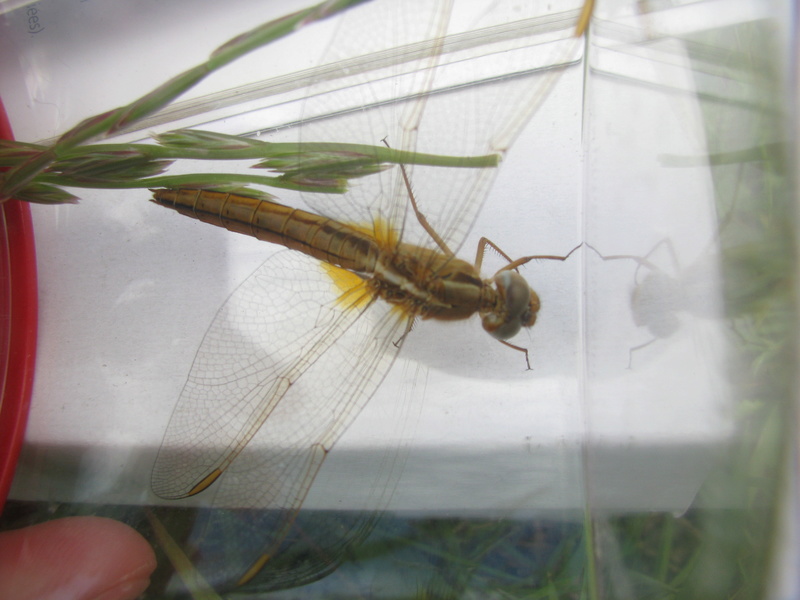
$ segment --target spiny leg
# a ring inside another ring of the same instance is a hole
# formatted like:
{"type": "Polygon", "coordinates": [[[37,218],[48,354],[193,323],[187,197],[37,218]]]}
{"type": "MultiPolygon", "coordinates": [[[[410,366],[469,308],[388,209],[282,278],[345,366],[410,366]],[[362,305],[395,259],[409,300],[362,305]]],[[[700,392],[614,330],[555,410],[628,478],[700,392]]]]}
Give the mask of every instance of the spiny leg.
{"type": "Polygon", "coordinates": [[[487,247],[490,247],[510,263],[514,262],[499,246],[487,238],[482,236],[478,243],[475,262],[474,264],[476,271],[480,272],[483,258],[487,247]]]}
{"type": "Polygon", "coordinates": [[[410,316],[407,321],[406,326],[403,333],[400,338],[393,342],[393,345],[398,348],[400,347],[406,337],[412,330],[416,320],[416,316],[410,316]]]}
{"type": "MultiPolygon", "coordinates": [[[[454,254],[439,235],[430,224],[425,216],[419,208],[416,201],[405,166],[406,165],[400,164],[401,173],[406,187],[411,205],[417,219],[420,224],[436,244],[447,256],[452,257],[454,254]]],[[[390,147],[385,137],[382,141],[388,149],[390,147]]]]}

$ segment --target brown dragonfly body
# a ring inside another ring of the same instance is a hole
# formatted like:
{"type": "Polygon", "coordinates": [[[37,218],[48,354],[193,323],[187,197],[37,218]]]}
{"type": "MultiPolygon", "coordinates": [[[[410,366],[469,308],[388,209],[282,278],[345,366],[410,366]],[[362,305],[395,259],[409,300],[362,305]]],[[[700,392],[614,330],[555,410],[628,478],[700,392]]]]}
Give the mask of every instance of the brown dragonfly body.
{"type": "Polygon", "coordinates": [[[274,202],[235,194],[187,189],[177,190],[155,190],[154,201],[187,216],[265,241],[282,245],[349,272],[354,278],[340,273],[329,272],[343,293],[342,302],[362,302],[364,285],[372,297],[381,299],[395,306],[410,318],[449,320],[465,319],[477,313],[481,315],[484,328],[496,338],[503,340],[534,324],[539,307],[539,298],[521,276],[507,268],[502,269],[493,279],[481,279],[478,267],[447,253],[399,242],[398,237],[380,223],[372,223],[372,229],[341,223],[329,218],[274,202]]]}

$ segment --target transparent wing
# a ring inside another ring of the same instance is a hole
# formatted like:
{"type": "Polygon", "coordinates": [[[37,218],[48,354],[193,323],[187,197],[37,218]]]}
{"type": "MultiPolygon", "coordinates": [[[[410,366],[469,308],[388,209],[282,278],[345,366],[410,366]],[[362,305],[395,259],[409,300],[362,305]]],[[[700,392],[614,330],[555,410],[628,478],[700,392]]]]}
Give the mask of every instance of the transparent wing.
{"type": "Polygon", "coordinates": [[[169,425],[152,474],[152,488],[157,495],[170,499],[186,497],[197,491],[200,482],[213,480],[217,473],[225,473],[236,459],[236,476],[223,477],[216,485],[215,504],[230,507],[275,508],[293,510],[299,507],[328,450],[357,415],[381,381],[395,358],[405,322],[401,315],[366,294],[353,304],[341,303],[333,281],[316,260],[294,252],[281,252],[266,262],[237,289],[219,311],[202,342],[169,425]]]}
{"type": "MultiPolygon", "coordinates": [[[[393,148],[413,152],[459,156],[498,154],[502,157],[552,89],[564,68],[578,64],[581,44],[573,35],[578,9],[543,17],[535,3],[496,2],[491,9],[470,7],[460,2],[408,2],[376,1],[348,12],[331,44],[325,78],[310,86],[301,131],[302,141],[326,141],[379,145],[383,139],[393,148]],[[331,77],[338,67],[342,74],[331,77]]],[[[453,252],[458,251],[475,220],[496,173],[496,168],[435,167],[406,165],[414,195],[427,219],[453,252]]],[[[377,217],[400,233],[406,243],[429,247],[435,245],[410,211],[409,196],[397,165],[379,174],[354,180],[345,198],[307,194],[304,199],[316,211],[341,221],[370,225],[377,217]]]]}
{"type": "MultiPolygon", "coordinates": [[[[212,485],[215,506],[271,509],[270,525],[258,527],[258,545],[272,553],[284,539],[326,455],[377,388],[395,358],[407,319],[380,300],[343,305],[328,273],[313,259],[285,251],[267,262],[237,289],[219,312],[203,340],[169,426],[153,472],[152,489],[163,498],[183,498],[212,485]]],[[[377,145],[383,140],[396,149],[458,156],[505,152],[554,83],[553,73],[575,59],[567,50],[578,46],[571,38],[574,12],[543,24],[540,19],[520,29],[518,12],[512,24],[504,14],[475,15],[470,23],[455,24],[448,3],[391,1],[376,1],[350,12],[354,20],[344,24],[331,46],[346,54],[357,46],[359,55],[387,46],[384,62],[352,76],[317,82],[310,88],[300,135],[302,140],[377,145]]],[[[421,210],[452,251],[457,252],[474,221],[497,170],[409,166],[407,170],[421,210]]],[[[397,166],[378,174],[356,180],[347,196],[303,195],[311,209],[341,221],[369,226],[381,221],[395,230],[404,242],[430,248],[435,245],[410,211],[409,195],[397,166]]],[[[328,556],[308,571],[319,576],[347,543],[342,541],[330,544],[328,556]]],[[[368,528],[370,513],[362,513],[348,531],[361,532],[368,528]]],[[[294,565],[283,578],[292,583],[294,565]]]]}

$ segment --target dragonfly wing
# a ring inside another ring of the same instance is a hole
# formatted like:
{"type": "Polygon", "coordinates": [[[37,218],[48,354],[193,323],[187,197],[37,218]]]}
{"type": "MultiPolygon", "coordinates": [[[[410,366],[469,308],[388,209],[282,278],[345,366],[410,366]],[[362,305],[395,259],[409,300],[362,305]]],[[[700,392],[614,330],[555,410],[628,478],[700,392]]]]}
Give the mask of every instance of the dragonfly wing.
{"type": "Polygon", "coordinates": [[[197,493],[212,483],[237,459],[241,464],[238,475],[217,485],[217,506],[293,508],[299,506],[329,448],[355,418],[384,377],[396,355],[405,319],[382,302],[373,302],[365,288],[359,302],[339,300],[341,292],[319,262],[296,252],[280,252],[257,269],[231,296],[218,313],[203,339],[167,430],[152,475],[152,491],[164,498],[181,498],[197,493]]]}
{"type": "Polygon", "coordinates": [[[195,550],[192,563],[217,592],[233,590],[247,597],[261,597],[258,593],[306,585],[329,574],[352,555],[348,550],[365,539],[379,520],[380,513],[367,511],[327,511],[301,510],[282,542],[265,547],[263,542],[273,540],[277,532],[286,530],[287,511],[214,510],[200,512],[187,545],[195,550]],[[251,580],[241,584],[241,577],[250,571],[255,572],[251,580]]]}
{"type": "MultiPolygon", "coordinates": [[[[403,463],[398,440],[381,440],[386,449],[378,453],[373,449],[358,458],[355,472],[378,473],[359,493],[362,506],[348,505],[341,515],[328,511],[300,510],[329,451],[360,412],[382,381],[396,357],[407,320],[383,301],[376,301],[354,318],[355,310],[341,311],[348,319],[347,327],[338,329],[336,343],[329,346],[287,390],[249,444],[218,482],[214,501],[216,506],[246,506],[271,509],[250,517],[258,523],[254,551],[245,562],[221,561],[211,566],[217,575],[227,584],[242,577],[258,589],[272,590],[304,584],[322,577],[337,567],[350,546],[368,535],[380,509],[389,501],[403,463]]],[[[405,420],[402,409],[395,425],[401,426],[405,420]]]]}
{"type": "MultiPolygon", "coordinates": [[[[331,46],[338,54],[326,58],[334,66],[324,71],[324,78],[311,85],[305,104],[301,140],[380,145],[382,139],[398,150],[452,156],[503,155],[552,91],[566,67],[577,66],[582,44],[573,35],[578,12],[544,16],[536,3],[480,10],[469,19],[462,14],[463,6],[451,14],[447,3],[372,2],[346,13],[331,46]],[[331,78],[338,64],[346,75],[331,78]]],[[[407,164],[406,168],[417,202],[431,226],[455,253],[463,243],[491,187],[498,168],[435,167],[407,164]]],[[[342,199],[320,194],[307,194],[306,201],[315,211],[345,222],[368,224],[379,219],[401,233],[405,243],[434,248],[433,241],[416,220],[399,167],[394,166],[378,174],[350,181],[351,191],[342,199]]]]}

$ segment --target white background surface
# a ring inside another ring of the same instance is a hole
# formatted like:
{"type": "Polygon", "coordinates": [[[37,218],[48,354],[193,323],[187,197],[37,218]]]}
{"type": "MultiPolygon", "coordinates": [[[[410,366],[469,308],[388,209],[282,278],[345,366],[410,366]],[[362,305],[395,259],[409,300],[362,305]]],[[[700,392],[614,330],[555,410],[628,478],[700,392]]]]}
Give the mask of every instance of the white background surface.
{"type": "MultiPolygon", "coordinates": [[[[653,338],[633,322],[629,302],[638,277],[633,261],[604,261],[584,248],[566,262],[539,261],[522,270],[543,301],[536,328],[513,341],[530,348],[533,371],[525,371],[521,357],[488,338],[477,321],[448,325],[424,322],[413,331],[386,382],[332,452],[306,507],[357,507],[373,475],[357,466],[359,453],[376,452],[385,438],[396,434],[397,404],[412,396],[406,433],[410,443],[404,470],[390,507],[416,511],[482,511],[581,510],[588,495],[593,505],[618,510],[684,510],[701,483],[715,451],[731,434],[723,375],[725,327],[720,321],[682,313],[679,332],[636,353],[628,370],[629,349],[653,338]],[[417,382],[413,394],[403,392],[410,379],[417,382]]],[[[185,218],[147,202],[147,192],[85,192],[79,206],[39,207],[34,210],[41,292],[39,356],[26,451],[12,495],[17,498],[134,503],[158,501],[149,491],[149,470],[204,331],[231,291],[276,249],[185,218]]],[[[678,281],[684,268],[702,258],[716,231],[713,197],[706,169],[665,169],[658,158],[664,154],[703,156],[703,133],[686,58],[678,46],[622,65],[633,70],[631,81],[619,82],[614,48],[599,52],[589,92],[585,98],[580,68],[567,70],[509,153],[461,256],[470,261],[481,234],[499,242],[508,255],[565,254],[583,240],[605,254],[647,254],[660,240],[671,239],[680,263],[660,254],[652,260],[678,281]]],[[[126,5],[81,6],[79,14],[60,12],[55,2],[36,4],[51,21],[39,37],[19,36],[15,50],[20,69],[3,75],[3,98],[19,140],[49,137],[81,117],[116,106],[197,62],[232,34],[274,16],[225,5],[154,15],[112,15],[126,5]],[[191,35],[196,45],[177,35],[179,25],[207,35],[191,35]]],[[[275,60],[295,59],[288,71],[311,66],[290,39],[275,60]]],[[[250,59],[235,70],[245,80],[257,66],[250,59]]],[[[211,79],[197,94],[225,87],[211,79]]],[[[303,43],[322,42],[322,35],[309,33],[303,43]]],[[[712,286],[706,293],[712,305],[720,292],[712,286]]]]}

